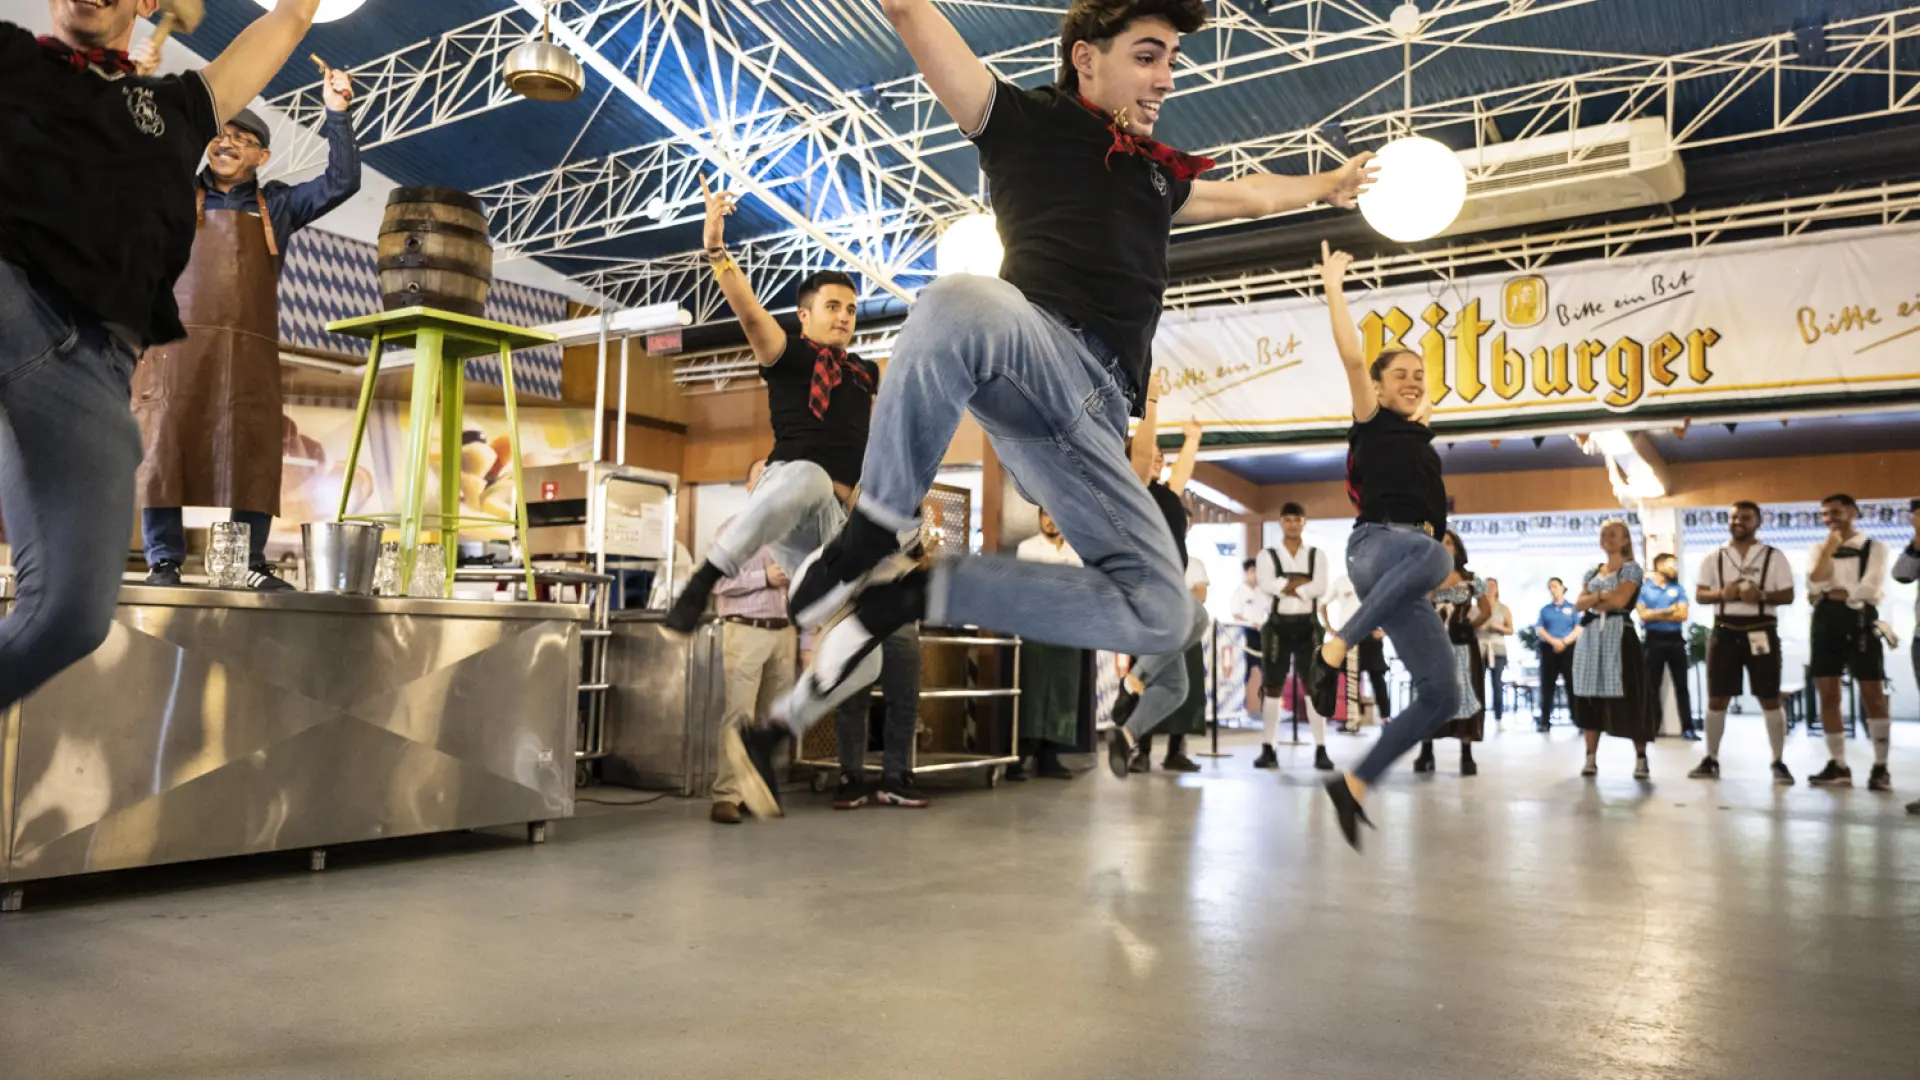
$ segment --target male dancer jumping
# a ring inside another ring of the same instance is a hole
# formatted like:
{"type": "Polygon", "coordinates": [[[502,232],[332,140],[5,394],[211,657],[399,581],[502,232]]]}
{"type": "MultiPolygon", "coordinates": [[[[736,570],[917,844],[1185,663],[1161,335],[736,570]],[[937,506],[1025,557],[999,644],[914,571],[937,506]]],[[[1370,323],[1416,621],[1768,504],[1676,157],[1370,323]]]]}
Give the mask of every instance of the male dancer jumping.
{"type": "MultiPolygon", "coordinates": [[[[1139,410],[1151,366],[1150,349],[1168,276],[1167,247],[1171,225],[1259,217],[1321,201],[1350,206],[1370,175],[1365,154],[1333,173],[1310,176],[1254,175],[1231,181],[1198,180],[1211,163],[1172,150],[1149,137],[1172,85],[1179,38],[1205,24],[1203,0],[1075,0],[1063,20],[1058,84],[1030,91],[997,80],[931,0],[882,0],[882,5],[938,100],[979,150],[1006,252],[1000,278],[952,275],[923,291],[899,338],[862,473],[862,494],[847,526],[796,585],[791,604],[796,619],[818,625],[854,600],[850,615],[826,634],[787,714],[795,732],[830,708],[849,671],[896,627],[910,621],[981,625],[1053,642],[1141,655],[1148,684],[1182,685],[1182,650],[1204,630],[1204,614],[1185,586],[1174,545],[1152,500],[1129,468],[1123,445],[1127,416],[1139,410]],[[1086,566],[1046,565],[997,557],[945,560],[922,572],[894,555],[918,527],[918,510],[963,413],[972,412],[1030,502],[1046,506],[1086,566]]],[[[788,732],[772,727],[752,732],[749,749],[761,764],[788,732]]],[[[1134,737],[1124,726],[1114,733],[1131,752],[1134,737]]]]}
{"type": "Polygon", "coordinates": [[[283,0],[238,35],[225,51],[200,71],[157,78],[137,75],[127,52],[136,18],[154,15],[159,0],[49,0],[55,34],[38,39],[16,25],[0,21],[0,502],[17,570],[18,598],[0,627],[0,710],[10,705],[95,649],[105,638],[118,601],[132,527],[135,473],[141,458],[140,435],[129,408],[131,376],[142,349],[185,337],[172,289],[189,258],[195,238],[194,174],[207,145],[270,81],[310,27],[320,0],[283,0]]]}
{"type": "Polygon", "coordinates": [[[709,263],[726,300],[741,323],[766,385],[775,443],[760,481],[743,509],[710,545],[705,562],[697,569],[663,621],[668,632],[685,635],[693,630],[719,580],[734,576],[763,546],[788,574],[841,527],[866,448],[870,411],[879,376],[878,366],[846,351],[855,329],[857,293],[851,278],[837,271],[819,271],[800,282],[796,295],[801,335],[790,335],[758,300],[753,289],[724,246],[724,219],[735,209],[732,193],[711,191],[702,178],[706,199],[705,246],[709,263]]]}

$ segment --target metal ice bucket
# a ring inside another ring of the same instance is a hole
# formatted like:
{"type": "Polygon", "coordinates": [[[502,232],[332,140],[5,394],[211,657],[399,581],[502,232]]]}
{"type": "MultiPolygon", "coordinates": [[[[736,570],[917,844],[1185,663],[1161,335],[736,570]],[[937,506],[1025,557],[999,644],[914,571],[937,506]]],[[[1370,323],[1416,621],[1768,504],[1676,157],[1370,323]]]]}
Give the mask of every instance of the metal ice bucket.
{"type": "Polygon", "coordinates": [[[316,522],[301,525],[310,592],[358,595],[371,595],[384,532],[383,527],[376,524],[348,522],[316,522]]]}

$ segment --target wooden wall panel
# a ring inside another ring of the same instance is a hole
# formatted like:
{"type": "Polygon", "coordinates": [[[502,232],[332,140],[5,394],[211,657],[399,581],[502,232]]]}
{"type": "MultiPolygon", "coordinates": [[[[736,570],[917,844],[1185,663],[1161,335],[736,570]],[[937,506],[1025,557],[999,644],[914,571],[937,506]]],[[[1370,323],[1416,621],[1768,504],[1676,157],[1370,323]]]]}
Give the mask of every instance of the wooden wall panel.
{"type": "Polygon", "coordinates": [[[1670,496],[1655,505],[1687,507],[1723,506],[1744,498],[1759,502],[1813,502],[1842,490],[1858,498],[1907,498],[1920,496],[1920,450],[1770,458],[1708,463],[1668,463],[1672,485],[1670,496]]]}

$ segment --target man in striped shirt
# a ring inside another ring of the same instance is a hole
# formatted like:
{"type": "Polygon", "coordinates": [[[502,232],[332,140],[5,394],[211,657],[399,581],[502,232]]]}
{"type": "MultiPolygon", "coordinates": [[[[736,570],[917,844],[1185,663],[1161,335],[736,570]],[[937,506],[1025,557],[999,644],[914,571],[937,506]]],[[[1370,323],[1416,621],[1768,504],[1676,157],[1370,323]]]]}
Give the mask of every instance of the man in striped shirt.
{"type": "MultiPolygon", "coordinates": [[[[725,730],[767,718],[771,706],[793,687],[797,658],[797,636],[787,617],[786,591],[790,580],[765,547],[740,566],[739,573],[720,581],[714,589],[718,614],[723,623],[723,645],[725,665],[725,730]]],[[[727,754],[721,753],[712,792],[711,821],[726,824],[739,824],[744,803],[739,779],[727,754]]],[[[762,459],[749,468],[748,491],[756,488],[767,463],[762,459]]]]}

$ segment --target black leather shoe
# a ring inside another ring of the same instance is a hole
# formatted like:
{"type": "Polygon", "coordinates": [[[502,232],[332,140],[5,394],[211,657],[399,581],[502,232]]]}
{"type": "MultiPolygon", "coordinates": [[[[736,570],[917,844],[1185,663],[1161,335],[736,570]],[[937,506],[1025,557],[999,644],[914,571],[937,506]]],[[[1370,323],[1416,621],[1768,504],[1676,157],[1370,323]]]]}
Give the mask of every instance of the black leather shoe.
{"type": "Polygon", "coordinates": [[[671,606],[663,621],[663,628],[670,634],[683,637],[691,634],[707,609],[712,592],[721,579],[721,573],[713,564],[704,562],[690,578],[671,606]]]}
{"type": "Polygon", "coordinates": [[[1424,744],[1412,767],[1415,773],[1430,773],[1436,770],[1436,761],[1431,744],[1424,744]]]}
{"type": "Polygon", "coordinates": [[[1358,799],[1353,794],[1346,777],[1341,775],[1327,782],[1325,788],[1334,804],[1343,837],[1355,851],[1360,851],[1359,826],[1365,824],[1369,829],[1373,827],[1358,799]]]}
{"type": "Polygon", "coordinates": [[[1335,766],[1324,746],[1316,746],[1314,768],[1319,771],[1333,771],[1335,766]]]}
{"type": "Polygon", "coordinates": [[[161,587],[178,587],[182,584],[180,563],[170,560],[163,560],[149,567],[149,573],[145,581],[145,585],[161,587]]]}
{"type": "Polygon", "coordinates": [[[1168,771],[1188,773],[1196,773],[1202,771],[1202,766],[1183,753],[1181,754],[1170,754],[1162,761],[1162,768],[1168,771]]]}
{"type": "Polygon", "coordinates": [[[1130,731],[1122,725],[1116,725],[1108,732],[1107,755],[1110,770],[1118,779],[1125,779],[1129,772],[1136,747],[1136,740],[1130,731]]]}
{"type": "Polygon", "coordinates": [[[1252,767],[1259,769],[1278,769],[1277,752],[1271,744],[1263,744],[1262,749],[1252,767]]]}
{"type": "Polygon", "coordinates": [[[1478,772],[1477,764],[1468,745],[1463,743],[1460,764],[1460,776],[1476,776],[1478,772]]]}

